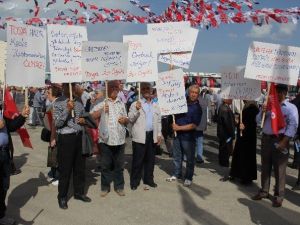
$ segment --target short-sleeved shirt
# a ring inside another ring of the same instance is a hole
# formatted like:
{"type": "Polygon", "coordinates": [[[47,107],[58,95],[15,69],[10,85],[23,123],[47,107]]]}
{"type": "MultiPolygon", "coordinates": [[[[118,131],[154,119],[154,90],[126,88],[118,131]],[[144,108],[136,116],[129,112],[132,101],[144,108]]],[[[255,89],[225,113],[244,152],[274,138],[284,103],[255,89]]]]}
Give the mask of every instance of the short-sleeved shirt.
{"type": "MultiPolygon", "coordinates": [[[[194,101],[196,102],[188,102],[188,111],[187,113],[179,114],[175,115],[175,123],[180,126],[191,124],[195,124],[197,126],[200,124],[202,115],[202,111],[198,101],[194,101]]],[[[183,140],[190,141],[194,141],[195,139],[195,130],[192,130],[188,131],[177,131],[177,136],[183,140]]]]}

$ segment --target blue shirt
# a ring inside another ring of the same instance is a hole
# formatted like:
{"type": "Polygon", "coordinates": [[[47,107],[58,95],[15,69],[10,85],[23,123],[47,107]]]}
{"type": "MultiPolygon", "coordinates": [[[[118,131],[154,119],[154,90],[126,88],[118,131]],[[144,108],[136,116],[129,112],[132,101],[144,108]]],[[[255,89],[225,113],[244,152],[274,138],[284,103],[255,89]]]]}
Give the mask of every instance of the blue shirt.
{"type": "MultiPolygon", "coordinates": [[[[196,102],[188,102],[188,111],[187,113],[179,114],[175,115],[175,123],[180,126],[191,124],[195,124],[195,126],[198,126],[200,123],[202,115],[202,111],[198,101],[194,101],[196,102]]],[[[195,140],[195,130],[191,130],[189,131],[177,131],[177,136],[183,140],[191,141],[195,140]]]]}
{"type": "MultiPolygon", "coordinates": [[[[278,133],[289,137],[292,138],[294,137],[297,131],[298,125],[298,111],[295,105],[292,104],[286,100],[281,104],[281,109],[285,120],[286,126],[286,127],[281,129],[278,133]]],[[[272,135],[274,134],[272,129],[271,122],[271,112],[269,111],[267,112],[266,113],[265,120],[263,128],[263,133],[268,135],[272,135]]],[[[262,112],[260,109],[260,111],[256,118],[257,122],[260,123],[261,121],[262,116],[262,112]]]]}
{"type": "MultiPolygon", "coordinates": [[[[5,126],[1,129],[0,130],[0,147],[2,147],[8,145],[9,140],[8,137],[7,129],[5,126]]],[[[2,113],[0,113],[0,120],[4,119],[3,118],[2,113]]]]}
{"type": "Polygon", "coordinates": [[[153,131],[153,102],[152,100],[149,104],[146,100],[147,99],[142,99],[142,107],[145,113],[146,119],[146,131],[153,131]]]}

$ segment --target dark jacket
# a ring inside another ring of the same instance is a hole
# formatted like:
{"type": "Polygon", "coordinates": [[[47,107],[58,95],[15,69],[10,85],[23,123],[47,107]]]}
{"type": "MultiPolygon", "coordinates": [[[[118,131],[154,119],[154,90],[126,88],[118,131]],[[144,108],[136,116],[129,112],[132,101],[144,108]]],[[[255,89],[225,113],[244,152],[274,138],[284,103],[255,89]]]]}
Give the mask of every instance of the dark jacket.
{"type": "Polygon", "coordinates": [[[223,103],[220,107],[218,112],[217,129],[217,137],[218,137],[220,141],[225,141],[229,138],[235,139],[235,126],[234,115],[231,109],[227,104],[223,103]]]}

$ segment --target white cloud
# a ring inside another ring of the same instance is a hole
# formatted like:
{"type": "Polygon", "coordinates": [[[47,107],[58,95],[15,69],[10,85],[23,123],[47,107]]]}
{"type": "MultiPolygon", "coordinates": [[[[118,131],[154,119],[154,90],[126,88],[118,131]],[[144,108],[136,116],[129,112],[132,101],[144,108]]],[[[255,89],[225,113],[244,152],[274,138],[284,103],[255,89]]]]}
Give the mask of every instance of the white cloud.
{"type": "Polygon", "coordinates": [[[272,32],[273,25],[271,24],[267,25],[257,26],[253,25],[251,31],[245,35],[248,37],[253,38],[265,38],[270,36],[272,32]]]}

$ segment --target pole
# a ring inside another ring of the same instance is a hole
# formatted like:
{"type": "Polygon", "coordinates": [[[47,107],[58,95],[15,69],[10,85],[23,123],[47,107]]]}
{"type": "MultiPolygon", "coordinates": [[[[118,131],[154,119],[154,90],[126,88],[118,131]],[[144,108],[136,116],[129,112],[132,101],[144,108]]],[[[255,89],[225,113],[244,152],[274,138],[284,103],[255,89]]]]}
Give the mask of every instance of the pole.
{"type": "MultiPolygon", "coordinates": [[[[267,106],[269,99],[270,89],[271,83],[268,83],[268,90],[266,98],[266,103],[265,103],[267,106]]],[[[261,128],[263,128],[265,119],[266,112],[263,112],[261,123],[261,128]]]]}
{"type": "Polygon", "coordinates": [[[139,101],[141,100],[141,84],[142,83],[138,82],[138,89],[139,101]]]}
{"type": "Polygon", "coordinates": [[[25,99],[24,101],[25,103],[26,108],[28,105],[28,101],[29,103],[28,98],[28,88],[26,85],[25,90],[25,97],[24,95],[25,99]]]}
{"type": "MultiPolygon", "coordinates": [[[[170,53],[170,62],[169,71],[173,70],[172,54],[173,53],[170,53]]],[[[173,124],[175,124],[175,115],[172,115],[173,120],[173,124]]],[[[177,132],[175,130],[174,132],[174,136],[176,137],[177,136],[177,132]]]]}
{"type": "MultiPolygon", "coordinates": [[[[72,87],[72,85],[73,84],[69,83],[69,88],[70,100],[73,101],[72,87]]],[[[71,113],[72,117],[74,117],[74,110],[72,110],[71,113]]]]}
{"type": "MultiPolygon", "coordinates": [[[[240,125],[243,124],[243,114],[242,111],[243,113],[242,100],[240,100],[240,101],[240,125]]],[[[240,129],[240,135],[242,138],[243,134],[243,130],[240,129]]]]}

